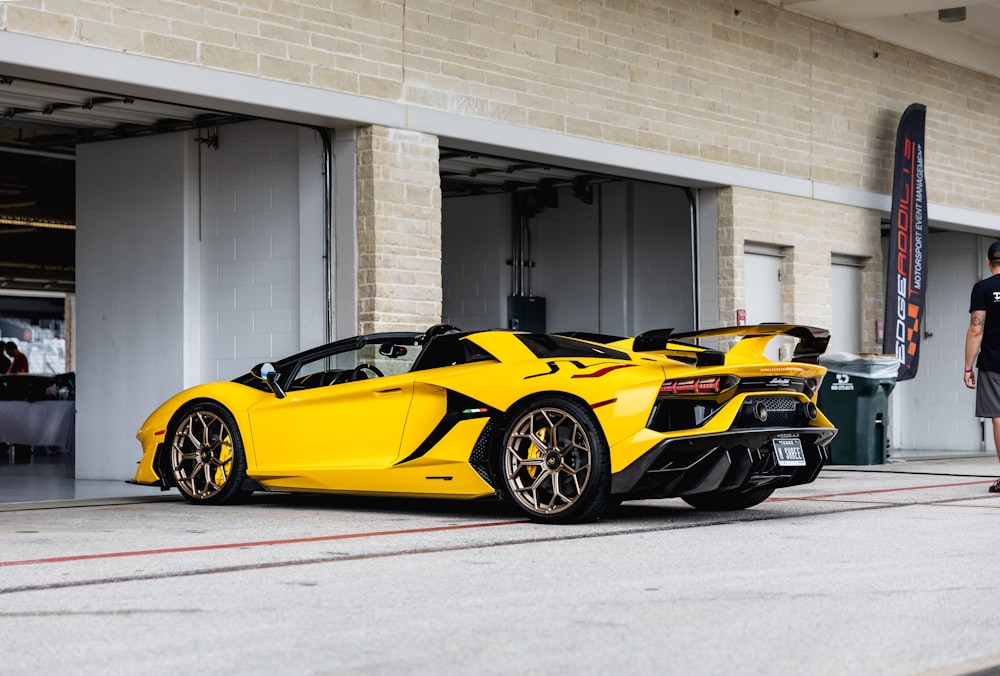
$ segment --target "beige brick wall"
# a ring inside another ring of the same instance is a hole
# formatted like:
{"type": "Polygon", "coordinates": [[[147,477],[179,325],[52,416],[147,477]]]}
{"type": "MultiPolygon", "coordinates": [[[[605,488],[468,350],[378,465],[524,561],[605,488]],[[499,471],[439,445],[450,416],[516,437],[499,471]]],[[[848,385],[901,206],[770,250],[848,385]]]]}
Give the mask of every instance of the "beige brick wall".
{"type": "Polygon", "coordinates": [[[832,256],[836,254],[855,257],[865,262],[862,272],[862,352],[882,352],[875,340],[875,321],[882,318],[882,296],[883,281],[879,215],[867,210],[747,189],[725,189],[719,191],[718,209],[719,231],[720,325],[731,324],[737,308],[746,307],[746,290],[744,286],[744,248],[747,242],[773,245],[783,249],[782,278],[782,301],[785,321],[829,328],[832,322],[831,270],[832,256]],[[775,223],[783,223],[787,226],[777,230],[775,223]]]}
{"type": "Polygon", "coordinates": [[[429,135],[376,126],[360,129],[357,143],[358,265],[359,331],[421,330],[441,319],[441,202],[437,138],[429,135]]]}
{"type": "Polygon", "coordinates": [[[928,104],[927,172],[930,200],[956,207],[1000,213],[1000,160],[993,151],[1000,143],[1000,81],[752,0],[635,0],[631,2],[560,0],[487,0],[471,3],[430,0],[349,0],[337,3],[194,0],[32,0],[0,4],[4,29],[413,104],[464,114],[885,193],[890,189],[895,124],[908,103],[928,104]]]}
{"type": "Polygon", "coordinates": [[[290,82],[331,88],[349,93],[398,100],[403,90],[403,2],[374,2],[370,0],[348,0],[331,4],[291,0],[224,2],[217,0],[30,0],[14,3],[0,3],[0,30],[34,35],[290,82]]]}
{"type": "MultiPolygon", "coordinates": [[[[885,194],[890,191],[895,128],[901,113],[912,101],[927,104],[927,187],[931,203],[1000,214],[1000,80],[750,0],[479,0],[473,3],[438,0],[346,0],[328,4],[293,0],[258,0],[236,3],[213,0],[28,0],[0,5],[0,29],[291,82],[738,166],[885,194]]],[[[422,325],[439,311],[440,292],[434,289],[441,206],[431,203],[433,141],[422,136],[374,128],[366,132],[361,201],[363,327],[422,325]],[[381,160],[391,172],[403,161],[421,164],[413,183],[389,180],[377,171],[381,160]],[[426,236],[416,259],[406,246],[426,236]]],[[[862,210],[747,190],[724,190],[720,202],[720,320],[742,303],[742,245],[746,239],[789,246],[786,305],[789,320],[829,325],[829,254],[836,252],[866,257],[864,345],[874,344],[874,321],[881,312],[877,214],[862,210]]]]}
{"type": "Polygon", "coordinates": [[[755,2],[516,2],[478,5],[479,13],[459,10],[446,3],[408,3],[408,17],[428,15],[427,21],[407,21],[407,99],[467,114],[539,126],[550,130],[885,193],[891,188],[891,156],[898,117],[910,102],[928,105],[928,186],[931,200],[959,207],[1000,213],[1000,185],[994,179],[1000,164],[987,150],[1000,143],[1000,81],[755,2]],[[411,52],[435,67],[413,67],[411,52]]]}

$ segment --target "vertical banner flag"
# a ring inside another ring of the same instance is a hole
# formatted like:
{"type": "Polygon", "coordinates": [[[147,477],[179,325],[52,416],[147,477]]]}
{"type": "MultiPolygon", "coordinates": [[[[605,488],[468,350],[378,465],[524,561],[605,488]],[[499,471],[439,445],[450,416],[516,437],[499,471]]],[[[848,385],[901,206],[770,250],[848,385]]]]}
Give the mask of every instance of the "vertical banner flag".
{"type": "Polygon", "coordinates": [[[892,194],[890,239],[886,264],[886,291],[883,351],[896,356],[900,363],[897,377],[899,381],[913,378],[917,373],[927,282],[927,206],[924,170],[924,142],[926,107],[920,104],[911,104],[902,115],[897,129],[892,194]]]}

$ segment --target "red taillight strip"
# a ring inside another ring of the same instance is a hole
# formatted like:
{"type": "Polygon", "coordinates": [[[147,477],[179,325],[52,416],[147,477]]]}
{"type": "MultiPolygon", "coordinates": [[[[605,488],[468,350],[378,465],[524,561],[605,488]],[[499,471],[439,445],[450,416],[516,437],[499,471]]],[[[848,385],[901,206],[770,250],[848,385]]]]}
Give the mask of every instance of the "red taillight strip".
{"type": "Polygon", "coordinates": [[[591,408],[594,409],[615,403],[617,401],[617,397],[613,399],[611,399],[591,404],[591,408]]]}
{"type": "Polygon", "coordinates": [[[692,378],[666,381],[661,385],[660,392],[660,396],[669,395],[692,394],[718,394],[721,390],[721,376],[709,376],[711,377],[692,378]]]}

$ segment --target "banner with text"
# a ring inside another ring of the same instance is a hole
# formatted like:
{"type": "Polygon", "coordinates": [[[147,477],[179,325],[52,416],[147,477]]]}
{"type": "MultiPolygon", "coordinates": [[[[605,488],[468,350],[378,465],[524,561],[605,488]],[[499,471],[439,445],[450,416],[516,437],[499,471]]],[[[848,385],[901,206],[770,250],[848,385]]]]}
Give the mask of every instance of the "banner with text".
{"type": "Polygon", "coordinates": [[[897,130],[892,194],[890,239],[886,267],[886,289],[883,351],[887,354],[894,354],[900,362],[897,381],[913,378],[917,372],[926,294],[927,274],[927,204],[924,171],[924,143],[926,107],[920,104],[911,104],[902,115],[897,130]]]}

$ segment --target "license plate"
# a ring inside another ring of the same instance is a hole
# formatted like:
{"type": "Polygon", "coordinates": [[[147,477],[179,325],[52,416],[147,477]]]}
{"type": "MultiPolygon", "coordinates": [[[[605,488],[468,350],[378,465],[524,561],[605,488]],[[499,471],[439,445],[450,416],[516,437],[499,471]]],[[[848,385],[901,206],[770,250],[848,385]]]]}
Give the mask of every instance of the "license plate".
{"type": "Polygon", "coordinates": [[[805,466],[806,462],[800,439],[796,438],[781,438],[772,440],[774,450],[777,463],[780,466],[805,466]]]}

